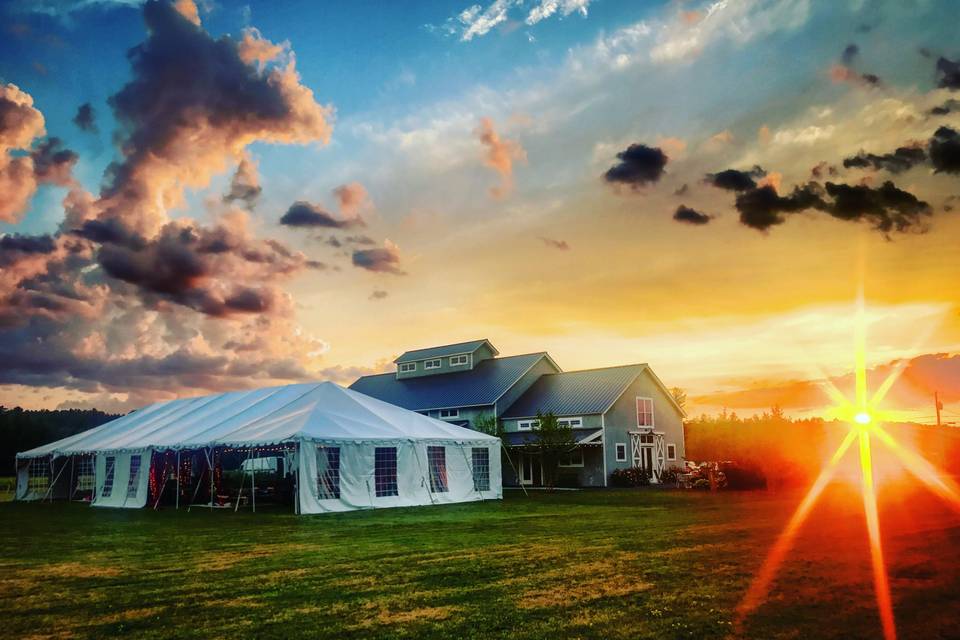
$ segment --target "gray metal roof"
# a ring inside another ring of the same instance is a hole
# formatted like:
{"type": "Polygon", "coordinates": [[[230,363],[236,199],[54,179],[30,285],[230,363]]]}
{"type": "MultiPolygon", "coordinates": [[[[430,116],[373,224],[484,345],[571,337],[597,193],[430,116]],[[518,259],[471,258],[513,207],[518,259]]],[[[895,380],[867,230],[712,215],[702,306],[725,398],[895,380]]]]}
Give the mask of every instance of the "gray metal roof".
{"type": "Polygon", "coordinates": [[[522,418],[536,416],[537,412],[546,413],[551,412],[557,416],[577,416],[604,413],[623,393],[631,382],[648,367],[644,364],[634,364],[621,366],[543,375],[503,413],[503,418],[522,418]]]}
{"type": "Polygon", "coordinates": [[[476,364],[472,370],[435,375],[397,379],[395,372],[361,377],[351,385],[350,389],[407,409],[418,411],[434,409],[491,405],[517,382],[520,377],[542,358],[548,357],[545,352],[484,360],[476,364]]]}
{"type": "Polygon", "coordinates": [[[460,354],[473,353],[483,345],[487,344],[495,356],[499,353],[493,345],[486,339],[481,339],[472,341],[440,346],[408,351],[404,353],[394,360],[395,363],[408,362],[426,359],[460,354]]]}

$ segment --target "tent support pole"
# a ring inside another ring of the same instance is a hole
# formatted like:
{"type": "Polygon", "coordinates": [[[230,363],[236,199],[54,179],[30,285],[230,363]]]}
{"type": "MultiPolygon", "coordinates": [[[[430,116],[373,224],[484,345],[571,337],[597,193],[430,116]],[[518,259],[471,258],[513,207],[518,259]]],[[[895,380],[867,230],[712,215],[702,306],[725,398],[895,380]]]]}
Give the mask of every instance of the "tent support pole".
{"type": "MultiPolygon", "coordinates": [[[[474,486],[474,490],[477,492],[480,497],[481,501],[485,500],[482,493],[477,486],[476,479],[471,461],[467,457],[463,445],[460,445],[460,449],[463,456],[465,460],[467,467],[470,471],[474,486]]],[[[488,471],[488,477],[489,475],[489,469],[488,471]]]]}
{"type": "MultiPolygon", "coordinates": [[[[166,452],[164,452],[164,460],[163,479],[161,487],[154,505],[152,510],[157,510],[160,500],[164,492],[167,483],[166,464],[166,452]]],[[[152,458],[153,456],[151,452],[151,465],[148,469],[148,475],[152,466],[152,458]]],[[[149,481],[148,486],[149,488],[149,481]]]]}
{"type": "Polygon", "coordinates": [[[177,448],[176,457],[176,509],[179,510],[180,486],[180,450],[177,448]]]}
{"type": "Polygon", "coordinates": [[[300,515],[299,485],[300,471],[300,457],[301,441],[295,441],[295,462],[296,460],[294,479],[294,503],[295,515],[300,515]]]}
{"type": "Polygon", "coordinates": [[[198,479],[195,490],[192,497],[187,509],[188,513],[189,513],[193,503],[194,503],[195,499],[200,487],[202,479],[202,474],[198,479]]]}
{"type": "Polygon", "coordinates": [[[205,454],[207,458],[210,478],[210,512],[212,515],[214,504],[214,488],[213,465],[213,453],[212,448],[205,449],[205,454]]]}
{"type": "MultiPolygon", "coordinates": [[[[47,499],[46,498],[49,494],[51,503],[53,500],[53,490],[57,481],[64,471],[68,465],[64,464],[61,468],[60,472],[58,473],[49,487],[43,499],[47,499]]],[[[55,465],[53,456],[51,456],[51,476],[55,465]]]]}
{"type": "MultiPolygon", "coordinates": [[[[251,496],[252,510],[254,514],[256,512],[255,491],[255,470],[251,469],[251,496]]],[[[251,450],[251,456],[252,454],[252,448],[251,450]]]]}
{"type": "MultiPolygon", "coordinates": [[[[235,513],[237,513],[242,496],[244,485],[245,478],[246,474],[246,470],[242,470],[241,482],[235,506],[235,513]]],[[[252,452],[252,448],[248,452],[248,456],[247,461],[251,460],[252,452]]]]}
{"type": "Polygon", "coordinates": [[[72,500],[76,492],[74,481],[75,476],[74,472],[74,468],[75,456],[71,456],[70,460],[71,468],[70,479],[71,487],[71,491],[68,500],[72,500]]]}
{"type": "Polygon", "coordinates": [[[412,446],[415,459],[417,462],[421,477],[422,482],[427,490],[431,503],[436,505],[433,495],[432,487],[431,487],[423,473],[422,465],[419,459],[418,453],[415,441],[411,440],[409,442],[412,446]]]}
{"type": "Polygon", "coordinates": [[[518,483],[526,496],[528,497],[529,495],[525,487],[522,482],[520,475],[517,469],[513,463],[508,449],[504,445],[502,440],[500,440],[501,447],[506,454],[506,457],[518,480],[518,483]]]}

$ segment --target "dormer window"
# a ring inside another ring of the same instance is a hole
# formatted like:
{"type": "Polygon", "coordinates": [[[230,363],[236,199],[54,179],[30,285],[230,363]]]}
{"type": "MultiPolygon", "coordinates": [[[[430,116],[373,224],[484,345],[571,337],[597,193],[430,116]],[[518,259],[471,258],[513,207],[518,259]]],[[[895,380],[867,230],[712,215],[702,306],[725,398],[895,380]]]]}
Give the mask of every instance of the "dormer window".
{"type": "Polygon", "coordinates": [[[440,368],[442,364],[442,359],[437,358],[433,359],[424,361],[424,369],[433,369],[440,368]]]}
{"type": "Polygon", "coordinates": [[[450,367],[457,366],[461,366],[468,365],[470,360],[470,355],[468,354],[461,355],[451,356],[449,360],[450,367]]]}
{"type": "Polygon", "coordinates": [[[417,369],[417,362],[411,362],[409,363],[399,363],[399,372],[404,373],[415,372],[417,369]]]}
{"type": "Polygon", "coordinates": [[[460,414],[458,409],[441,409],[439,412],[439,419],[452,419],[459,418],[460,414]]]}

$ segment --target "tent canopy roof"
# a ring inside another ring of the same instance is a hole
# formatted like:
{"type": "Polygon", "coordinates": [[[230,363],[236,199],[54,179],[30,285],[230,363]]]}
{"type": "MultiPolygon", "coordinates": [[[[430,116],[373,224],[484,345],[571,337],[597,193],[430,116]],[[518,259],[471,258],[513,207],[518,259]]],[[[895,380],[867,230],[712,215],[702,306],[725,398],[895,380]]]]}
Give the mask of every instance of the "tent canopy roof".
{"type": "Polygon", "coordinates": [[[497,441],[495,437],[427,417],[328,382],[305,383],[179,399],[153,404],[79,434],[18,454],[18,458],[143,449],[149,447],[163,449],[189,449],[216,446],[262,446],[304,439],[322,441],[373,441],[377,442],[418,440],[489,443],[497,441]]]}

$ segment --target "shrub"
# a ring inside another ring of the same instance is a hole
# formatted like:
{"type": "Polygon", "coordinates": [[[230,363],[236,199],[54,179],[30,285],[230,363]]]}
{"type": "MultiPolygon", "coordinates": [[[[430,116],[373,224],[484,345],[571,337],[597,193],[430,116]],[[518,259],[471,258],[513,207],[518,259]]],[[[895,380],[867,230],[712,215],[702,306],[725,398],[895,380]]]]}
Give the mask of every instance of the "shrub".
{"type": "Polygon", "coordinates": [[[651,483],[648,473],[639,467],[632,467],[627,469],[618,469],[613,471],[610,475],[610,483],[616,487],[630,487],[647,486],[651,483]]]}
{"type": "Polygon", "coordinates": [[[667,485],[665,484],[675,485],[679,477],[680,476],[687,472],[683,468],[674,465],[667,468],[661,475],[661,483],[667,485]]]}
{"type": "Polygon", "coordinates": [[[704,478],[698,478],[692,483],[691,488],[697,490],[703,490],[710,491],[710,483],[708,479],[704,478]]]}
{"type": "Polygon", "coordinates": [[[732,463],[721,465],[721,469],[726,479],[726,487],[730,489],[739,490],[748,490],[765,489],[767,485],[767,479],[760,469],[747,465],[732,463]]]}

